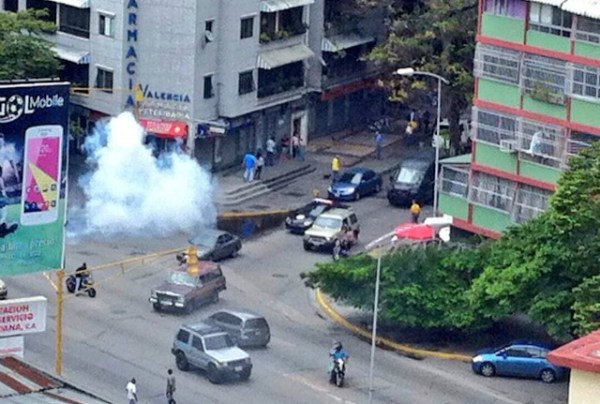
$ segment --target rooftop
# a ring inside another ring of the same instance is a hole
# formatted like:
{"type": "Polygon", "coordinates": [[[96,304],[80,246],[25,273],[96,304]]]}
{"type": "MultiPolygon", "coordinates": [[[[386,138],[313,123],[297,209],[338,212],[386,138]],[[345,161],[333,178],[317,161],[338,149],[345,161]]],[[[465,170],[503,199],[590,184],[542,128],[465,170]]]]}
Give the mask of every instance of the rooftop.
{"type": "Polygon", "coordinates": [[[580,338],[550,352],[547,358],[553,363],[562,366],[596,373],[600,373],[600,329],[586,336],[580,338]]]}

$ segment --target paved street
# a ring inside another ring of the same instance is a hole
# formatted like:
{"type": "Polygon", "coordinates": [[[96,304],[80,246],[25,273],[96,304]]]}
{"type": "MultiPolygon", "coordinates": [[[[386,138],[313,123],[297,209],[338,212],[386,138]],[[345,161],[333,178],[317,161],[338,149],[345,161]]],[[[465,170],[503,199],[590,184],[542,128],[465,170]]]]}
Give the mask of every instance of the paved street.
{"type": "MultiPolygon", "coordinates": [[[[140,403],[163,403],[166,369],[175,366],[170,350],[173,336],[180,323],[198,320],[220,308],[249,308],[264,314],[270,322],[273,336],[268,349],[250,350],[255,368],[249,381],[212,386],[200,372],[175,372],[177,379],[177,399],[179,403],[331,403],[366,403],[368,395],[369,345],[350,335],[323,315],[314,301],[313,292],[305,288],[298,276],[300,272],[311,269],[316,262],[330,259],[329,255],[303,252],[300,237],[288,234],[280,229],[246,242],[239,257],[222,263],[229,286],[217,304],[206,306],[188,316],[154,313],[147,301],[151,287],[157,285],[175,263],[173,255],[121,273],[120,269],[99,271],[95,276],[99,284],[97,299],[70,296],[66,299],[64,373],[67,379],[115,402],[124,402],[126,382],[132,377],[137,378],[140,403]],[[347,386],[341,389],[329,385],[327,380],[328,350],[334,340],[342,340],[351,357],[348,367],[347,386]]],[[[387,351],[377,350],[375,403],[562,403],[566,401],[567,383],[547,385],[538,381],[494,378],[488,379],[472,374],[468,364],[432,359],[414,360],[387,351]]],[[[185,245],[185,235],[165,239],[113,238],[109,240],[84,239],[69,243],[67,265],[71,270],[84,261],[93,266],[185,245]]],[[[26,336],[26,359],[53,371],[55,346],[55,300],[52,287],[43,275],[39,274],[8,279],[11,297],[39,294],[49,296],[48,333],[26,336]]],[[[391,224],[407,220],[406,211],[389,207],[383,192],[377,197],[364,199],[353,205],[362,223],[361,242],[366,242],[390,228],[391,224]]]]}

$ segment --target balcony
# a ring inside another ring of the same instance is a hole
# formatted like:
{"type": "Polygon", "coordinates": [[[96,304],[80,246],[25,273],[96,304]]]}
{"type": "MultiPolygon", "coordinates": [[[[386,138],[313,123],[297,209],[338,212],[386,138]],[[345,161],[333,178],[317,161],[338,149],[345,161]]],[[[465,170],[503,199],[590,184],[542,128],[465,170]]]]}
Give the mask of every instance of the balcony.
{"type": "Polygon", "coordinates": [[[302,5],[297,7],[282,9],[272,8],[275,12],[261,12],[260,17],[260,29],[259,40],[262,45],[268,44],[273,42],[286,41],[292,38],[298,38],[302,39],[308,28],[304,17],[305,11],[302,5]]]}
{"type": "Polygon", "coordinates": [[[297,62],[286,64],[279,67],[275,67],[271,69],[259,69],[257,96],[259,99],[268,97],[279,94],[287,93],[304,87],[305,82],[304,75],[304,64],[301,60],[297,62]]]}

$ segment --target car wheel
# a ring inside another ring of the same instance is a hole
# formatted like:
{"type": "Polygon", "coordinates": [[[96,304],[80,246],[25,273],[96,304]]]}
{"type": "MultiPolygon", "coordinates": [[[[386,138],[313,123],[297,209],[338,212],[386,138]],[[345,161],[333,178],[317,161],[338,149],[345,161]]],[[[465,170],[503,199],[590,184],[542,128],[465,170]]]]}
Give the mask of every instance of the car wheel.
{"type": "Polygon", "coordinates": [[[212,363],[211,362],[208,366],[207,372],[209,381],[210,382],[214,384],[217,384],[221,382],[220,378],[218,374],[216,366],[212,363]]]}
{"type": "Polygon", "coordinates": [[[244,381],[248,380],[251,374],[251,369],[249,368],[245,368],[240,374],[240,378],[243,382],[244,381]]]}
{"type": "Polygon", "coordinates": [[[309,243],[304,242],[303,245],[305,251],[310,251],[311,249],[311,247],[309,243]]]}
{"type": "Polygon", "coordinates": [[[230,255],[230,258],[233,258],[237,257],[238,253],[239,253],[239,249],[236,248],[230,255]]]}
{"type": "Polygon", "coordinates": [[[179,351],[176,355],[176,365],[178,369],[182,371],[186,371],[189,370],[189,363],[184,353],[180,352],[179,351]]]}
{"type": "Polygon", "coordinates": [[[482,364],[480,370],[482,375],[486,377],[491,377],[495,375],[495,368],[493,364],[488,362],[486,362],[482,364]]]}
{"type": "Polygon", "coordinates": [[[194,308],[194,304],[193,300],[190,301],[185,303],[183,310],[186,315],[192,313],[192,312],[194,308]]]}
{"type": "Polygon", "coordinates": [[[161,306],[158,302],[154,302],[156,303],[153,303],[153,309],[158,312],[162,311],[161,310],[161,306]]]}
{"type": "Polygon", "coordinates": [[[354,199],[355,201],[359,201],[361,197],[360,193],[357,191],[355,191],[354,199]]]}
{"type": "Polygon", "coordinates": [[[543,369],[540,373],[540,378],[543,382],[547,383],[551,383],[555,381],[556,380],[556,376],[555,372],[551,369],[543,369]]]}
{"type": "Polygon", "coordinates": [[[219,293],[216,291],[215,291],[212,296],[211,301],[213,303],[217,303],[219,300],[219,293]]]}

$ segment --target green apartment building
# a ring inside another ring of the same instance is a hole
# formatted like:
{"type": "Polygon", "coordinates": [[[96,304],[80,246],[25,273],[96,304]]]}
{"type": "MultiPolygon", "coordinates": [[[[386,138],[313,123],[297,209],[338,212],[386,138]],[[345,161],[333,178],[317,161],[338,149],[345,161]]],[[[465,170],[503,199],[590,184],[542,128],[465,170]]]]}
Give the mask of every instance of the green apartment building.
{"type": "Polygon", "coordinates": [[[568,158],[600,137],[600,0],[480,0],[475,67],[475,91],[472,119],[472,155],[453,158],[442,163],[439,203],[440,212],[454,216],[455,227],[490,237],[498,237],[509,225],[523,222],[534,217],[545,210],[561,173],[568,168],[568,158]]]}

